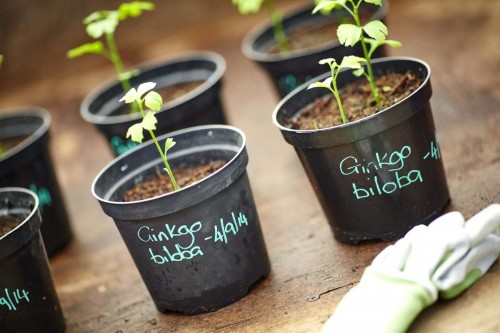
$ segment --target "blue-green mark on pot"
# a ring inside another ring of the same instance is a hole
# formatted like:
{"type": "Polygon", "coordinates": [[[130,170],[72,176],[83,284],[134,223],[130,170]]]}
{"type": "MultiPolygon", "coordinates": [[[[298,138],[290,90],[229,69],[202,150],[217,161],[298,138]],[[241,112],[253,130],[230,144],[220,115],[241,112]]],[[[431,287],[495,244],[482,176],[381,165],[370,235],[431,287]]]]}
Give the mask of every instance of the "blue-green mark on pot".
{"type": "Polygon", "coordinates": [[[39,201],[39,207],[40,213],[43,213],[45,207],[47,206],[51,206],[52,204],[52,198],[50,193],[48,189],[43,187],[39,188],[33,183],[29,185],[29,189],[35,193],[38,197],[39,201]]]}
{"type": "Polygon", "coordinates": [[[431,140],[429,152],[423,157],[424,160],[430,157],[436,160],[438,160],[441,158],[440,147],[438,137],[436,131],[434,135],[434,140],[431,140]]]}
{"type": "Polygon", "coordinates": [[[112,150],[116,156],[118,156],[137,146],[139,144],[136,142],[132,142],[134,141],[128,140],[124,141],[121,137],[117,136],[113,136],[110,141],[110,145],[112,150]]]}
{"type": "Polygon", "coordinates": [[[279,89],[286,94],[290,93],[293,90],[303,83],[312,79],[312,76],[308,76],[303,80],[298,79],[298,78],[291,74],[285,74],[279,78],[278,83],[279,89]]]}
{"type": "Polygon", "coordinates": [[[16,289],[12,291],[11,292],[8,288],[4,288],[4,295],[1,295],[0,300],[0,308],[5,307],[10,311],[18,311],[17,307],[21,302],[25,302],[29,303],[28,291],[23,289],[16,289]]]}

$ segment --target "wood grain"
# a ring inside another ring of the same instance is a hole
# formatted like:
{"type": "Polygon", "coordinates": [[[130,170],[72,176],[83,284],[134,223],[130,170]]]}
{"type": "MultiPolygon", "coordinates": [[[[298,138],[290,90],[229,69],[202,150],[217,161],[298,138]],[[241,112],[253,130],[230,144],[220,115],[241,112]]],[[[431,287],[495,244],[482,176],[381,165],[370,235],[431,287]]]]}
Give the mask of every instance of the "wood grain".
{"type": "MultiPolygon", "coordinates": [[[[256,65],[242,56],[239,45],[245,33],[266,17],[263,13],[241,17],[229,1],[203,0],[158,2],[156,11],[124,24],[117,36],[127,66],[154,58],[170,57],[187,50],[213,50],[224,56],[227,62],[227,71],[224,79],[223,98],[230,123],[242,129],[247,135],[250,160],[248,170],[272,265],[272,274],[240,301],[216,312],[197,316],[158,313],[111,219],[104,215],[89,190],[95,175],[113,158],[104,140],[93,127],[82,120],[78,111],[81,100],[91,89],[113,75],[111,66],[103,59],[89,56],[76,60],[65,60],[65,51],[87,40],[80,22],[87,13],[101,8],[102,2],[95,0],[76,3],[57,1],[50,7],[28,0],[0,3],[0,53],[7,55],[0,73],[0,107],[32,104],[46,107],[53,117],[51,150],[76,237],[69,247],[50,261],[69,332],[317,332],[344,294],[359,281],[364,268],[386,244],[373,243],[352,247],[335,241],[292,147],[286,144],[271,121],[271,114],[278,101],[269,81],[256,65]]],[[[468,217],[493,202],[500,202],[500,51],[498,35],[500,31],[500,1],[470,0],[392,0],[387,21],[391,38],[402,41],[403,48],[390,50],[391,54],[417,57],[427,61],[432,69],[433,96],[431,101],[452,199],[449,210],[460,210],[468,217]]],[[[439,303],[424,311],[411,328],[410,332],[495,332],[500,330],[498,307],[500,303],[500,268],[497,262],[489,273],[458,299],[439,303]]],[[[307,1],[278,1],[279,8],[288,9],[307,1]]],[[[114,8],[118,1],[106,1],[108,8],[114,8]]]]}

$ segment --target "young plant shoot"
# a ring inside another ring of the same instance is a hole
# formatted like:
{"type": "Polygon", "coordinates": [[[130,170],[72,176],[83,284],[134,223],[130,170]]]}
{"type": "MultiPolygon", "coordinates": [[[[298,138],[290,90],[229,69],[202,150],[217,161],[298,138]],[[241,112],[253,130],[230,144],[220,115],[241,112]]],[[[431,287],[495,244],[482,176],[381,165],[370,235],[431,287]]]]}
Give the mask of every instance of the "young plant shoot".
{"type": "MultiPolygon", "coordinates": [[[[98,54],[110,60],[113,64],[123,89],[125,93],[131,89],[131,85],[129,79],[136,74],[136,71],[125,71],[115,40],[114,35],[119,23],[129,17],[137,17],[141,15],[143,11],[150,11],[156,7],[152,2],[138,1],[121,4],[117,10],[103,10],[94,12],[87,16],[83,21],[88,35],[97,41],[84,44],[67,51],[67,57],[71,59],[79,57],[86,54],[98,54]],[[104,39],[104,43],[101,39],[104,39]]],[[[133,107],[134,111],[137,111],[134,106],[133,107]]]]}
{"type": "MultiPolygon", "coordinates": [[[[331,76],[327,78],[322,82],[316,82],[309,85],[308,89],[320,87],[325,88],[331,91],[335,98],[337,102],[342,121],[345,125],[347,123],[337,84],[337,77],[342,68],[348,68],[355,69],[357,70],[362,69],[361,64],[362,62],[366,62],[366,59],[354,56],[345,56],[339,65],[333,58],[324,59],[319,62],[321,64],[329,64],[331,72],[331,76]]],[[[317,125],[314,126],[317,128],[317,125]]]]}
{"type": "MultiPolygon", "coordinates": [[[[382,0],[321,0],[313,10],[313,14],[318,12],[327,13],[339,7],[343,8],[353,17],[355,24],[341,24],[337,30],[337,36],[341,44],[345,46],[354,46],[360,41],[364,56],[364,62],[366,62],[366,72],[364,67],[357,67],[353,74],[359,77],[364,75],[369,83],[376,104],[380,103],[380,96],[375,83],[375,79],[371,63],[372,56],[376,49],[382,45],[388,45],[392,47],[401,47],[401,42],[386,39],[388,32],[387,27],[380,20],[374,20],[362,25],[359,14],[360,5],[364,2],[380,6],[382,5],[382,0]]],[[[316,87],[323,87],[323,85],[316,85],[316,87]]],[[[340,103],[338,109],[342,109],[340,103]]],[[[332,82],[336,81],[332,78],[332,82]]]]}
{"type": "Polygon", "coordinates": [[[143,130],[147,130],[152,138],[165,166],[165,169],[175,190],[178,190],[179,188],[167,159],[167,151],[175,145],[175,141],[171,138],[167,138],[165,142],[164,149],[162,149],[153,131],[156,130],[156,125],[157,121],[155,113],[160,110],[163,103],[162,98],[158,93],[152,90],[157,84],[153,82],[147,82],[138,86],[137,90],[133,87],[127,92],[125,96],[120,99],[120,102],[124,101],[128,104],[133,103],[137,103],[140,112],[142,116],[142,121],[129,127],[126,137],[137,143],[142,143],[144,137],[143,130]],[[145,113],[144,106],[148,107],[150,110],[145,113]]]}
{"type": "Polygon", "coordinates": [[[245,15],[251,13],[255,13],[259,12],[263,4],[265,6],[271,21],[271,24],[273,28],[274,36],[276,43],[277,43],[281,53],[285,53],[290,52],[290,48],[289,43],[283,28],[282,16],[276,9],[274,4],[274,0],[232,0],[232,3],[238,7],[240,14],[245,15]]]}

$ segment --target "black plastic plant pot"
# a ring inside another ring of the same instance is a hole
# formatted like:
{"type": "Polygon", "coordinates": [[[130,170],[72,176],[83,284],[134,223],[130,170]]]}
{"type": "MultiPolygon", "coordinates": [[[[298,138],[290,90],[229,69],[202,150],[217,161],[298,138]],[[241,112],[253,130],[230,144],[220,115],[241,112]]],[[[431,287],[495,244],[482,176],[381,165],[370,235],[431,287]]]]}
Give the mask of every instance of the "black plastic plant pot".
{"type": "MultiPolygon", "coordinates": [[[[363,56],[362,48],[359,43],[353,47],[345,47],[339,44],[335,30],[332,33],[331,40],[317,46],[289,52],[285,54],[275,53],[270,53],[269,48],[275,44],[273,29],[270,23],[266,22],[250,31],[245,37],[242,43],[242,51],[245,56],[262,67],[271,80],[279,96],[283,97],[303,83],[330,70],[324,65],[320,65],[319,61],[326,58],[334,58],[340,61],[344,56],[351,55],[363,56]]],[[[311,14],[315,5],[308,5],[303,8],[287,15],[283,19],[283,27],[287,35],[299,27],[309,27],[340,22],[346,19],[353,20],[346,11],[333,11],[331,15],[311,14]]],[[[377,6],[370,4],[362,4],[360,12],[366,11],[371,20],[384,20],[388,10],[388,1],[384,1],[383,6],[377,6]]],[[[379,47],[372,57],[381,57],[386,55],[384,47],[379,47]]]]}
{"type": "Polygon", "coordinates": [[[61,190],[56,177],[49,150],[49,131],[51,120],[49,113],[44,109],[29,106],[10,110],[4,114],[0,115],[0,143],[5,151],[0,157],[0,187],[23,187],[31,190],[38,195],[40,203],[39,208],[44,222],[41,229],[47,252],[49,257],[66,246],[72,238],[72,233],[61,190]]]}
{"type": "MultiPolygon", "coordinates": [[[[377,114],[339,126],[316,130],[293,130],[286,126],[286,119],[296,116],[298,111],[315,99],[325,95],[325,89],[307,90],[308,82],[282,100],[273,113],[273,120],[287,142],[293,145],[313,187],[336,238],[343,242],[354,244],[367,240],[379,240],[388,241],[400,238],[416,224],[427,224],[439,215],[449,200],[449,193],[430,105],[431,89],[430,68],[425,62],[411,58],[383,58],[372,61],[375,73],[405,73],[411,70],[422,82],[421,86],[406,98],[377,114]]],[[[357,79],[349,70],[339,73],[338,84],[342,86],[357,79]]],[[[318,81],[327,78],[326,74],[311,81],[318,81]]]]}
{"type": "Polygon", "coordinates": [[[0,332],[4,333],[59,332],[64,332],[65,324],[61,308],[52,279],[47,257],[40,232],[41,216],[38,209],[39,205],[38,197],[31,191],[20,188],[0,188],[0,230],[14,219],[18,225],[0,238],[0,332]]]}
{"type": "Polygon", "coordinates": [[[245,146],[245,136],[239,129],[225,125],[207,125],[180,130],[160,137],[160,142],[171,136],[177,143],[168,156],[171,167],[199,165],[201,161],[220,160],[228,161],[223,167],[200,181],[176,191],[145,200],[124,203],[122,199],[125,192],[135,184],[156,175],[162,168],[162,162],[153,143],[146,143],[117,158],[98,175],[92,186],[92,191],[105,213],[113,218],[159,311],[164,312],[171,311],[193,314],[211,312],[228,305],[244,297],[255,283],[270,273],[270,265],[246,169],[248,158],[245,146]]]}
{"type": "MultiPolygon", "coordinates": [[[[159,135],[176,130],[199,125],[212,124],[226,124],[226,119],[220,95],[223,75],[226,67],[224,57],[212,52],[197,52],[185,54],[174,59],[146,63],[138,66],[138,74],[130,79],[131,85],[135,87],[144,82],[154,82],[158,85],[153,89],[161,94],[161,89],[181,84],[196,82],[200,83],[197,87],[171,100],[164,99],[164,104],[157,116],[158,121],[156,134],[159,135]]],[[[137,144],[125,138],[128,128],[139,121],[141,117],[140,113],[131,113],[128,105],[118,101],[126,94],[118,80],[114,79],[93,91],[82,102],[80,112],[83,118],[88,122],[95,125],[106,138],[115,156],[122,154],[137,144]]],[[[150,139],[149,133],[145,133],[146,139],[150,139]]]]}

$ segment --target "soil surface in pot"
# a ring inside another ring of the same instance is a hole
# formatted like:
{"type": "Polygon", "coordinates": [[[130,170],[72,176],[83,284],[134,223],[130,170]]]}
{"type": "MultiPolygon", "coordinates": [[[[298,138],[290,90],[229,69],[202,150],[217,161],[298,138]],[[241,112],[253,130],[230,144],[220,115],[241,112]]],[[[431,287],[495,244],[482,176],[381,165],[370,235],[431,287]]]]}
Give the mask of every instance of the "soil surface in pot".
{"type": "MultiPolygon", "coordinates": [[[[140,183],[136,185],[125,194],[123,200],[126,202],[142,200],[150,198],[170,192],[174,191],[173,187],[167,174],[163,170],[162,174],[158,169],[158,176],[140,183]]],[[[194,183],[208,176],[223,167],[226,163],[226,161],[220,160],[214,160],[216,161],[202,162],[200,165],[192,167],[179,167],[172,170],[179,187],[182,188],[194,183]]]]}
{"type": "MultiPolygon", "coordinates": [[[[200,80],[193,81],[180,83],[178,83],[156,89],[154,90],[160,94],[164,103],[177,99],[193,90],[205,82],[206,81],[200,80]]],[[[130,109],[129,105],[123,104],[117,111],[112,114],[114,116],[121,115],[125,115],[130,113],[130,109]]]]}
{"type": "Polygon", "coordinates": [[[9,150],[13,148],[18,145],[25,140],[29,136],[17,136],[19,137],[14,137],[10,138],[0,139],[0,157],[9,150]]]}
{"type": "MultiPolygon", "coordinates": [[[[290,29],[286,34],[289,44],[291,52],[312,49],[337,40],[337,35],[336,31],[339,25],[345,23],[353,23],[353,21],[350,17],[346,17],[347,13],[342,12],[337,13],[338,18],[333,20],[312,23],[299,25],[290,29]]],[[[278,44],[274,43],[269,46],[269,48],[265,51],[270,54],[279,54],[280,50],[278,44]]],[[[364,12],[360,12],[360,17],[362,22],[365,22],[374,13],[364,12]]],[[[322,15],[318,13],[317,15],[322,15]]]]}
{"type": "Polygon", "coordinates": [[[1,238],[6,234],[15,228],[22,222],[23,222],[26,217],[26,215],[0,215],[0,238],[1,238]]]}
{"type": "MultiPolygon", "coordinates": [[[[391,73],[380,76],[376,79],[376,84],[378,88],[380,96],[380,103],[375,104],[369,83],[366,79],[360,79],[340,89],[340,95],[346,118],[348,122],[351,122],[372,115],[385,109],[404,99],[417,89],[421,84],[421,80],[417,78],[414,74],[408,72],[403,74],[397,73],[391,73]]],[[[297,112],[295,117],[287,120],[286,126],[293,129],[300,130],[311,130],[335,126],[343,124],[336,100],[332,94],[328,93],[325,97],[318,98],[297,112]]],[[[325,89],[323,88],[313,88],[316,89],[325,89]]]]}

